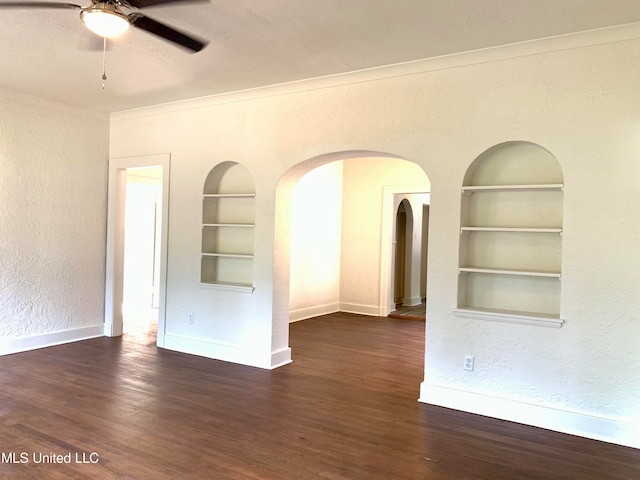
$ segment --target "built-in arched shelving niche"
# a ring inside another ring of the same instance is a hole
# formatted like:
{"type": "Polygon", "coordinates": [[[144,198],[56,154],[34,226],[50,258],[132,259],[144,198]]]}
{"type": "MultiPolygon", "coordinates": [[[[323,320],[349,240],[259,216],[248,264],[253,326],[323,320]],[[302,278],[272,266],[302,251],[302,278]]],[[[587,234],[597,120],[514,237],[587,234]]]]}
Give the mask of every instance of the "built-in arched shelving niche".
{"type": "Polygon", "coordinates": [[[462,189],[458,301],[456,315],[469,318],[558,327],[563,323],[560,317],[561,266],[563,218],[563,172],[557,160],[547,149],[533,143],[517,141],[497,145],[484,152],[470,166],[464,178],[462,189]]]}
{"type": "Polygon", "coordinates": [[[205,181],[203,191],[202,224],[201,283],[220,287],[253,290],[254,229],[255,225],[255,187],[252,175],[243,165],[233,162],[224,162],[212,168],[205,181]]]}

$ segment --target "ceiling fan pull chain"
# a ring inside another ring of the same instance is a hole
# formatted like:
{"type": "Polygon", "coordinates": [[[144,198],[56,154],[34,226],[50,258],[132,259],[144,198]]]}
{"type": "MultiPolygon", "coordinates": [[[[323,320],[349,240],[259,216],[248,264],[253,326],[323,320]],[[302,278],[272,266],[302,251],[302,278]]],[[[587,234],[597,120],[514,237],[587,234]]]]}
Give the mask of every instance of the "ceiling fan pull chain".
{"type": "Polygon", "coordinates": [[[104,91],[105,85],[105,81],[107,80],[106,69],[106,58],[107,42],[107,38],[103,36],[103,72],[102,77],[101,77],[103,81],[102,84],[102,88],[104,91]]]}

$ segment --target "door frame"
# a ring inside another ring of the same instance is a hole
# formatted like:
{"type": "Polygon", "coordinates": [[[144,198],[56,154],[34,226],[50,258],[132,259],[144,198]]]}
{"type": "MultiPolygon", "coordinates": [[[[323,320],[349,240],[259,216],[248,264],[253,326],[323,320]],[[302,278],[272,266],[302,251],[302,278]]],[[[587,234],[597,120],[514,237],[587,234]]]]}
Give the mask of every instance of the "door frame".
{"type": "Polygon", "coordinates": [[[425,192],[425,185],[399,185],[397,186],[383,186],[383,193],[382,226],[381,245],[379,302],[379,316],[386,317],[392,312],[395,307],[393,286],[395,267],[395,245],[396,211],[401,200],[397,195],[406,194],[425,194],[425,204],[431,205],[430,192],[425,192]]]}
{"type": "Polygon", "coordinates": [[[122,310],[123,294],[124,252],[124,221],[126,198],[126,169],[157,166],[162,167],[162,198],[160,243],[161,241],[159,288],[159,301],[157,346],[164,347],[166,324],[166,300],[169,203],[170,154],[155,154],[140,156],[109,159],[109,164],[106,261],[105,272],[105,302],[104,335],[112,337],[121,336],[123,332],[123,314],[122,310]]]}

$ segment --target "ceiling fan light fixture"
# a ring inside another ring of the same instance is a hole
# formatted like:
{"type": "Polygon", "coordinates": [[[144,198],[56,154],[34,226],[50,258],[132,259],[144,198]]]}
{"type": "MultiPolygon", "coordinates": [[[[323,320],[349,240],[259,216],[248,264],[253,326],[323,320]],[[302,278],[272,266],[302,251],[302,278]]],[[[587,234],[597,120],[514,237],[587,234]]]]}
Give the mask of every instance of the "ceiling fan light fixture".
{"type": "Polygon", "coordinates": [[[124,33],[129,28],[130,23],[127,17],[114,6],[106,3],[96,3],[90,7],[82,10],[80,14],[81,19],[88,29],[100,36],[108,38],[116,37],[124,33]]]}

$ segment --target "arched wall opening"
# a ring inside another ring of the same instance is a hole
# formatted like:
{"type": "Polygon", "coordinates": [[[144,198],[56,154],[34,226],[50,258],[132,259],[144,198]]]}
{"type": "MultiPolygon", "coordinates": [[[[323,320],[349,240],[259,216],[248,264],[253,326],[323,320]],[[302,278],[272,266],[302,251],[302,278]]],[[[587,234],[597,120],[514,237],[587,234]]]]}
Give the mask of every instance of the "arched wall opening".
{"type": "Polygon", "coordinates": [[[253,290],[253,270],[255,211],[255,186],[252,174],[246,167],[236,162],[225,161],[212,168],[204,182],[202,206],[201,279],[202,284],[224,285],[253,290]]]}
{"type": "Polygon", "coordinates": [[[401,318],[425,318],[426,302],[426,285],[428,246],[428,232],[430,193],[421,192],[405,193],[393,194],[393,205],[395,213],[395,223],[392,242],[393,254],[391,258],[394,287],[393,295],[389,292],[388,310],[386,314],[401,318]]]}
{"type": "Polygon", "coordinates": [[[560,327],[563,323],[560,316],[563,213],[563,174],[560,164],[551,152],[539,145],[525,141],[510,141],[491,147],[474,160],[464,177],[462,188],[458,299],[457,316],[495,321],[560,327]]]}
{"type": "Polygon", "coordinates": [[[288,343],[288,322],[339,311],[378,316],[386,316],[393,307],[393,245],[396,211],[395,196],[400,193],[423,193],[431,191],[429,180],[423,169],[415,163],[392,154],[368,151],[348,151],[324,155],[307,160],[295,166],[283,175],[277,187],[274,253],[274,289],[273,318],[274,344],[288,343]],[[313,247],[314,235],[329,231],[333,247],[316,242],[317,248],[313,247]]]}

